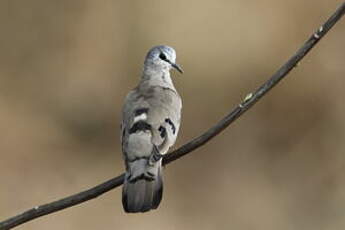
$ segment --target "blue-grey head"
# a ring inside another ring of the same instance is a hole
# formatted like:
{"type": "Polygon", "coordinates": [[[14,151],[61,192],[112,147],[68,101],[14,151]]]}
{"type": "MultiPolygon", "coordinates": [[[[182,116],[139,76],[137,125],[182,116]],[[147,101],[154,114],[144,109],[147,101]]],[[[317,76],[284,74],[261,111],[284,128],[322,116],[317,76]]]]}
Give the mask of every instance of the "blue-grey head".
{"type": "Polygon", "coordinates": [[[174,68],[181,73],[183,73],[183,71],[180,66],[176,63],[176,54],[175,50],[171,47],[163,45],[159,46],[156,46],[152,48],[151,48],[146,57],[145,62],[145,68],[152,68],[160,70],[160,69],[165,70],[169,70],[172,68],[174,68]]]}

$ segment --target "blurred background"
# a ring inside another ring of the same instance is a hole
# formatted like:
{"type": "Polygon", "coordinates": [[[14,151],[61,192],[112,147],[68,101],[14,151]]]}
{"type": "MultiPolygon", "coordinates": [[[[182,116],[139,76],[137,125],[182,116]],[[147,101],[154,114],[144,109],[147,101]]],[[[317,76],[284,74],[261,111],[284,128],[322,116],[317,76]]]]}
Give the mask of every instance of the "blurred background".
{"type": "MultiPolygon", "coordinates": [[[[0,152],[0,217],[2,221],[29,208],[79,192],[120,174],[124,170],[119,141],[120,112],[124,96],[138,83],[145,54],[153,45],[166,44],[177,49],[177,60],[184,68],[185,74],[181,76],[174,71],[174,82],[183,99],[183,120],[176,148],[212,126],[251,92],[272,75],[335,10],[343,1],[331,0],[196,1],[157,1],[95,1],[89,0],[31,1],[5,0],[0,2],[0,152]]],[[[136,229],[191,229],[284,230],[293,229],[345,229],[345,107],[344,100],[345,64],[345,21],[341,20],[285,80],[275,88],[252,109],[221,134],[203,147],[166,167],[164,198],[158,210],[144,214],[128,215],[123,212],[121,202],[121,189],[117,188],[96,199],[22,225],[17,229],[136,229]]]]}

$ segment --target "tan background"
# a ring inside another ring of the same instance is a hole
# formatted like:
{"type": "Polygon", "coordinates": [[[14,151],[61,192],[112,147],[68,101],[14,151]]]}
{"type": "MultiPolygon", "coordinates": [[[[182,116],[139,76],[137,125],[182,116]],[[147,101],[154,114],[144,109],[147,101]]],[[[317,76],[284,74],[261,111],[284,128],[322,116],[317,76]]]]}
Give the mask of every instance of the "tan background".
{"type": "MultiPolygon", "coordinates": [[[[324,0],[193,1],[122,1],[66,0],[54,1],[34,0],[30,1],[4,0],[0,3],[0,175],[0,216],[2,220],[32,207],[81,191],[119,174],[123,171],[119,140],[120,110],[124,96],[138,81],[146,51],[154,45],[167,44],[176,48],[179,62],[186,72],[182,77],[175,73],[174,80],[184,102],[182,127],[177,145],[181,145],[214,124],[275,71],[309,37],[310,33],[325,21],[342,1],[324,0]]],[[[157,211],[139,215],[127,215],[122,210],[120,199],[121,189],[114,190],[96,199],[23,225],[17,229],[106,229],[177,229],[289,230],[293,229],[336,230],[345,229],[345,106],[344,102],[345,62],[345,20],[333,29],[287,78],[250,111],[222,134],[203,147],[184,158],[168,166],[165,172],[165,190],[163,202],[157,211]]]]}

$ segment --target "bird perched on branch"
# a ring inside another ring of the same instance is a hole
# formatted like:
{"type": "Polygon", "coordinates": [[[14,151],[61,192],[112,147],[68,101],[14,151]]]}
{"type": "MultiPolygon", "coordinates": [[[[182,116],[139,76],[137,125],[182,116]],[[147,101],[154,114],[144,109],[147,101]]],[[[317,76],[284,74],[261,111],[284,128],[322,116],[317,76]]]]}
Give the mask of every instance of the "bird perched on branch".
{"type": "Polygon", "coordinates": [[[122,201],[124,210],[129,213],[144,212],[157,208],[161,202],[163,189],[162,170],[162,157],[167,153],[169,149],[175,142],[179,130],[182,104],[181,99],[174,86],[170,76],[170,69],[174,68],[181,73],[183,73],[182,69],[176,63],[176,54],[174,49],[168,46],[156,46],[149,51],[145,59],[143,71],[139,85],[127,94],[123,108],[122,133],[121,139],[123,155],[125,160],[126,170],[122,195],[122,201]]]}

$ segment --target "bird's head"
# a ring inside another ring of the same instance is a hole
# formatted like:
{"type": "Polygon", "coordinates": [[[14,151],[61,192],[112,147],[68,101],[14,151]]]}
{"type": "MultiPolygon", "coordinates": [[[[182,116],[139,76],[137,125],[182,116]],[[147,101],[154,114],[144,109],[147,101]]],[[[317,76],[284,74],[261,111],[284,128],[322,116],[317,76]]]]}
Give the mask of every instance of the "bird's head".
{"type": "Polygon", "coordinates": [[[172,68],[174,68],[181,73],[183,73],[183,71],[180,66],[176,63],[176,53],[174,49],[171,47],[162,45],[160,46],[156,46],[152,48],[151,49],[148,53],[145,60],[145,66],[147,67],[154,68],[158,70],[162,69],[163,70],[169,70],[172,68]]]}

